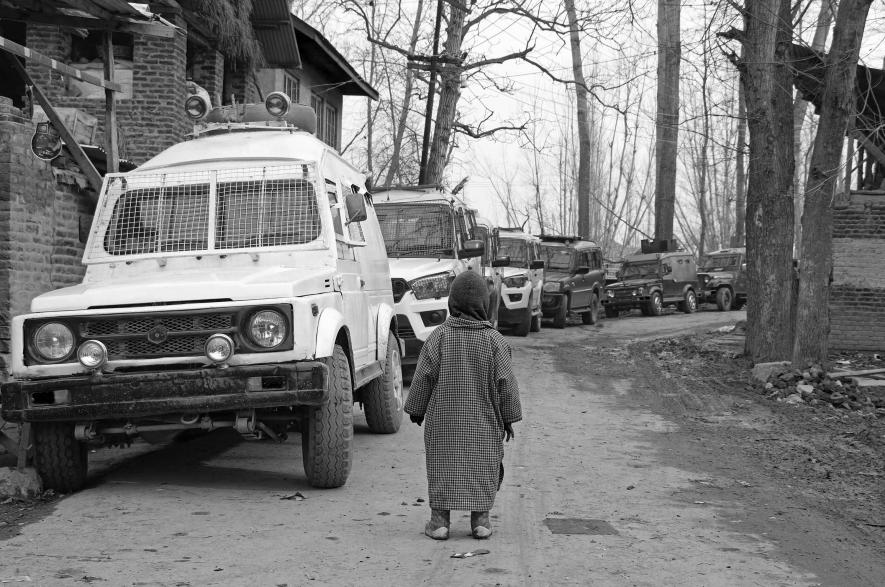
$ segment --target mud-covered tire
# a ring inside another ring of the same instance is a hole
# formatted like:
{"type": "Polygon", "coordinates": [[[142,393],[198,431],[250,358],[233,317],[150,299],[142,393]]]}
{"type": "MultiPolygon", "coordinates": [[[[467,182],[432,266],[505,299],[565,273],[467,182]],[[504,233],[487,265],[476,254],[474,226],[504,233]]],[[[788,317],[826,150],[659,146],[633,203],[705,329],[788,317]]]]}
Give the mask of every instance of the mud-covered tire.
{"type": "Polygon", "coordinates": [[[542,316],[539,310],[538,313],[534,314],[531,321],[530,331],[534,333],[540,332],[542,327],[542,316]]]}
{"type": "Polygon", "coordinates": [[[46,422],[31,424],[35,464],[45,489],[52,489],[61,493],[69,493],[79,490],[85,483],[88,465],[88,448],[85,442],[78,441],[74,435],[74,424],[65,422],[46,422]]]}
{"type": "Polygon", "coordinates": [[[661,293],[656,291],[652,293],[647,303],[646,307],[647,315],[654,316],[660,316],[663,311],[663,302],[662,298],[661,293]]]}
{"type": "Polygon", "coordinates": [[[329,386],[330,396],[328,402],[316,408],[309,409],[306,420],[302,428],[302,442],[303,466],[308,481],[312,486],[320,488],[332,488],[344,485],[349,475],[352,465],[353,421],[353,401],[352,380],[347,356],[341,345],[335,345],[333,356],[323,360],[329,367],[329,386]]]}
{"type": "Polygon", "coordinates": [[[581,314],[582,323],[586,325],[592,325],[598,323],[599,307],[600,305],[598,295],[594,292],[591,296],[590,305],[590,310],[581,314]]]}
{"type": "Polygon", "coordinates": [[[530,305],[525,310],[524,314],[514,328],[513,333],[517,336],[524,337],[528,335],[531,329],[532,317],[532,311],[530,305]]]}
{"type": "Polygon", "coordinates": [[[605,314],[607,318],[615,318],[619,316],[619,310],[613,307],[606,305],[604,308],[605,314]]]}
{"type": "Polygon", "coordinates": [[[679,305],[679,309],[684,313],[689,314],[693,313],[697,311],[698,305],[696,293],[692,290],[687,290],[684,296],[684,300],[679,305]]]}
{"type": "Polygon", "coordinates": [[[403,393],[403,380],[401,368],[401,360],[398,342],[393,333],[389,333],[388,338],[386,360],[382,375],[368,383],[362,390],[361,396],[367,424],[371,432],[382,434],[392,434],[398,431],[402,422],[404,404],[403,393]]]}
{"type": "Polygon", "coordinates": [[[560,305],[556,313],[553,318],[553,324],[554,328],[561,329],[565,328],[566,324],[567,315],[568,307],[568,297],[563,297],[561,301],[560,305]]]}
{"type": "Polygon", "coordinates": [[[716,297],[716,304],[719,311],[729,311],[732,309],[734,302],[734,297],[731,290],[727,287],[722,287],[717,290],[716,297]]]}

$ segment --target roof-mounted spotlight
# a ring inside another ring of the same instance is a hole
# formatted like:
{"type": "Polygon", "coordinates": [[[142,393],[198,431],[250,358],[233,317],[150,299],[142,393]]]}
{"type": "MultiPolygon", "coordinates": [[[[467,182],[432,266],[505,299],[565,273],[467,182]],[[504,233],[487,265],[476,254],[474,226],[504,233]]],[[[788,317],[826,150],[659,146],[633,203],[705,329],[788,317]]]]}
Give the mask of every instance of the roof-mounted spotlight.
{"type": "Polygon", "coordinates": [[[196,121],[203,119],[212,109],[210,96],[205,89],[195,84],[188,84],[188,91],[191,95],[185,100],[185,111],[188,117],[196,121]]]}
{"type": "Polygon", "coordinates": [[[291,100],[285,93],[278,91],[269,93],[265,99],[265,106],[269,114],[277,118],[282,118],[288,113],[291,107],[291,100]]]}

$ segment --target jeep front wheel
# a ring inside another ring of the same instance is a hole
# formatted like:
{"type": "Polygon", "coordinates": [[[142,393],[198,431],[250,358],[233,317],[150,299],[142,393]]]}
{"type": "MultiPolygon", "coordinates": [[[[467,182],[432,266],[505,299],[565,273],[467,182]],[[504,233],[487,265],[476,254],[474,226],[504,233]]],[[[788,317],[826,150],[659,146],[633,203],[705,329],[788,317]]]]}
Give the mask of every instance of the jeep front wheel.
{"type": "Polygon", "coordinates": [[[689,314],[694,313],[697,309],[697,300],[696,293],[692,290],[688,290],[685,294],[684,301],[679,304],[679,309],[685,313],[689,314]]]}
{"type": "Polygon", "coordinates": [[[615,318],[619,316],[619,310],[611,305],[605,305],[604,308],[605,314],[607,318],[615,318]]]}
{"type": "Polygon", "coordinates": [[[648,315],[655,316],[660,316],[663,311],[663,304],[662,297],[660,292],[653,292],[648,300],[646,310],[648,315]]]}
{"type": "Polygon", "coordinates": [[[74,437],[74,423],[58,422],[32,423],[33,444],[35,452],[36,468],[41,478],[45,489],[51,489],[63,493],[71,493],[81,488],[85,483],[88,464],[88,448],[85,442],[80,442],[74,437]]]}
{"type": "Polygon", "coordinates": [[[303,466],[309,483],[314,487],[325,488],[341,487],[347,481],[352,465],[353,416],[352,383],[348,358],[341,345],[335,345],[333,356],[323,360],[329,368],[329,398],[326,403],[316,408],[310,409],[302,433],[303,466]]]}
{"type": "Polygon", "coordinates": [[[716,291],[716,302],[717,308],[721,311],[730,311],[733,304],[733,298],[731,290],[727,287],[722,287],[716,291]]]}
{"type": "Polygon", "coordinates": [[[598,323],[599,303],[599,299],[597,293],[592,293],[590,301],[590,310],[581,314],[582,324],[591,325],[598,323]]]}
{"type": "Polygon", "coordinates": [[[529,304],[524,313],[517,324],[514,329],[514,334],[517,336],[524,337],[528,335],[531,329],[532,319],[532,313],[531,304],[529,304]]]}
{"type": "Polygon", "coordinates": [[[561,300],[560,305],[553,319],[553,326],[558,329],[562,329],[566,327],[566,323],[568,308],[568,296],[563,296],[561,300]]]}
{"type": "Polygon", "coordinates": [[[403,396],[403,380],[401,366],[401,360],[397,338],[389,332],[385,367],[381,376],[371,381],[363,388],[361,397],[363,402],[367,425],[372,432],[377,433],[388,434],[397,432],[401,425],[404,405],[403,396]]]}

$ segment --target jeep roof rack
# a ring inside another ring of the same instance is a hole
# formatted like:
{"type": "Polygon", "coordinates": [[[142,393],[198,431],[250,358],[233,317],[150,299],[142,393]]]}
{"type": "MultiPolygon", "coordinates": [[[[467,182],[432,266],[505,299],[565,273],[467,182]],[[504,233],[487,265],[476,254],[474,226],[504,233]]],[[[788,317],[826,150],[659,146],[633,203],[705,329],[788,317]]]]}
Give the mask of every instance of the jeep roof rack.
{"type": "Polygon", "coordinates": [[[537,235],[542,241],[558,242],[562,242],[564,243],[576,241],[582,241],[589,240],[578,236],[572,235],[559,235],[541,234],[537,235]]]}

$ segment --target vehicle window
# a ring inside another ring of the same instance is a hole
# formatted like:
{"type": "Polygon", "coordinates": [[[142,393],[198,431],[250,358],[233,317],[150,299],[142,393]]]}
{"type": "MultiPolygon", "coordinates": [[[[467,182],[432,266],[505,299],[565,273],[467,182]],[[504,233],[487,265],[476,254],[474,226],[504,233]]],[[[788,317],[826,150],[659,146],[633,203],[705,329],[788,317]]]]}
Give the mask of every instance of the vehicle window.
{"type": "Polygon", "coordinates": [[[547,268],[552,270],[567,271],[571,269],[574,256],[574,250],[563,246],[542,246],[542,251],[544,252],[547,268]]]}
{"type": "Polygon", "coordinates": [[[336,235],[342,236],[344,235],[340,207],[338,204],[338,195],[336,183],[332,180],[326,178],[326,191],[330,206],[336,235]]]}
{"type": "Polygon", "coordinates": [[[646,262],[642,263],[625,263],[621,269],[623,279],[655,278],[660,276],[660,265],[656,262],[646,262]]]}
{"type": "Polygon", "coordinates": [[[602,256],[600,251],[593,251],[591,257],[591,268],[597,270],[602,268],[602,256]]]}
{"type": "Polygon", "coordinates": [[[529,252],[528,242],[522,240],[510,238],[501,238],[499,248],[499,256],[510,256],[510,267],[528,268],[529,252]]]}
{"type": "Polygon", "coordinates": [[[449,207],[437,204],[410,203],[394,204],[383,203],[375,206],[381,229],[384,238],[388,256],[393,257],[419,257],[438,256],[453,257],[455,250],[453,228],[454,222],[453,213],[449,207]]]}
{"type": "Polygon", "coordinates": [[[736,254],[730,254],[726,255],[711,255],[704,258],[701,262],[701,271],[721,271],[738,270],[740,265],[740,255],[736,254]]]}

